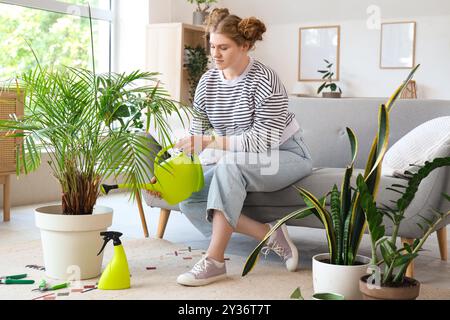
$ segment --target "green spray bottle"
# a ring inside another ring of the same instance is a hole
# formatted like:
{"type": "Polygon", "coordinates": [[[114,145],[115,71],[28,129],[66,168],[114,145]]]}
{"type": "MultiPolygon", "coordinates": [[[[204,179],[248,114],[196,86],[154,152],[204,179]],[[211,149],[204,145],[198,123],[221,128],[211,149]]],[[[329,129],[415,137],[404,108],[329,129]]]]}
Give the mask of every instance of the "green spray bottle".
{"type": "Polygon", "coordinates": [[[100,235],[103,236],[104,243],[98,255],[103,251],[107,243],[111,240],[113,240],[114,248],[114,254],[113,258],[109,263],[103,272],[98,284],[98,289],[105,290],[118,290],[130,288],[130,276],[128,264],[126,255],[124,249],[120,240],[120,236],[122,236],[122,233],[113,231],[100,232],[100,235]]]}

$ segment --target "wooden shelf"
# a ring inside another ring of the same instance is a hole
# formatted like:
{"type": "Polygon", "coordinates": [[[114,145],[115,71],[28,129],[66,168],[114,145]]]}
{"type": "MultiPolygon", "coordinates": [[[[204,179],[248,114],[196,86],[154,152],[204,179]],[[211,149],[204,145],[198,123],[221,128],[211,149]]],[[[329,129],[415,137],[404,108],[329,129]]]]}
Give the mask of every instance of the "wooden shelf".
{"type": "Polygon", "coordinates": [[[207,49],[207,44],[204,27],[182,23],[162,23],[160,24],[150,24],[147,28],[147,59],[146,63],[148,71],[157,72],[161,74],[159,78],[164,86],[168,91],[173,99],[184,104],[189,104],[189,87],[187,69],[184,65],[184,48],[187,44],[192,47],[201,46],[207,49]]]}

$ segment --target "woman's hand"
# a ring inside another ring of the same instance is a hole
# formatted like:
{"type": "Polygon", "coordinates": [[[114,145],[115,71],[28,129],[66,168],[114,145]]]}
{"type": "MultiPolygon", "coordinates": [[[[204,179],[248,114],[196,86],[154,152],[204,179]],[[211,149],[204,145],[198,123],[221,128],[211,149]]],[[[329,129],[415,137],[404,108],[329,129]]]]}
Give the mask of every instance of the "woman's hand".
{"type": "MultiPolygon", "coordinates": [[[[150,195],[158,198],[161,199],[161,193],[153,190],[146,190],[146,192],[150,195]]],[[[151,184],[155,184],[157,181],[156,177],[154,175],[150,181],[151,184]]]]}
{"type": "Polygon", "coordinates": [[[214,139],[210,136],[200,135],[193,135],[181,139],[175,144],[174,148],[178,148],[179,149],[183,152],[188,155],[193,155],[191,154],[197,153],[197,154],[204,150],[212,141],[214,139]]]}

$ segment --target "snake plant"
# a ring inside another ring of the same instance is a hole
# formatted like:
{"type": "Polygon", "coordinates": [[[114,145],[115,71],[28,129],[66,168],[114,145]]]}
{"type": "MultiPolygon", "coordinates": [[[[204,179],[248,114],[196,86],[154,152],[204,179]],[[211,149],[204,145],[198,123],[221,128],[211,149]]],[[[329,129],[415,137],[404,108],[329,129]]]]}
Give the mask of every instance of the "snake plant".
{"type": "MultiPolygon", "coordinates": [[[[304,188],[296,188],[305,201],[306,207],[293,212],[281,219],[275,224],[249,256],[243,269],[243,276],[249,273],[256,263],[261,249],[272,234],[283,224],[292,219],[300,219],[313,214],[320,220],[324,227],[326,234],[331,264],[353,265],[358,251],[362,236],[365,230],[366,222],[359,191],[351,186],[351,179],[358,148],[358,143],[355,135],[351,129],[346,128],[349,139],[351,150],[351,162],[346,168],[340,192],[335,184],[331,191],[326,195],[319,199],[304,188]],[[327,209],[326,202],[327,197],[330,197],[330,210],[327,209]]],[[[371,195],[376,199],[381,172],[381,164],[388,146],[389,128],[389,113],[395,102],[412,77],[419,66],[413,69],[405,80],[390,97],[387,103],[380,106],[378,117],[378,130],[371,147],[363,178],[371,195]]]]}
{"type": "MultiPolygon", "coordinates": [[[[395,202],[394,208],[384,204],[379,209],[362,176],[358,176],[357,183],[358,189],[361,196],[361,205],[366,216],[371,242],[372,258],[371,265],[384,265],[384,271],[380,274],[375,274],[375,277],[379,276],[379,284],[386,286],[391,286],[402,283],[409,263],[418,256],[418,253],[429,236],[446,217],[450,215],[450,211],[446,212],[439,212],[431,209],[433,216],[431,219],[419,216],[425,222],[416,224],[424,233],[422,237],[415,240],[412,245],[405,243],[399,249],[396,244],[399,227],[404,218],[405,212],[414,198],[420,184],[433,170],[446,166],[450,166],[450,157],[444,158],[437,158],[430,162],[426,162],[416,173],[406,171],[402,177],[403,179],[407,180],[407,185],[395,184],[389,189],[403,195],[395,202]],[[393,222],[393,231],[390,237],[385,237],[385,226],[383,222],[384,216],[393,222]],[[379,260],[377,252],[379,247],[383,260],[379,260]]],[[[443,194],[444,198],[450,202],[450,196],[443,194]]]]}

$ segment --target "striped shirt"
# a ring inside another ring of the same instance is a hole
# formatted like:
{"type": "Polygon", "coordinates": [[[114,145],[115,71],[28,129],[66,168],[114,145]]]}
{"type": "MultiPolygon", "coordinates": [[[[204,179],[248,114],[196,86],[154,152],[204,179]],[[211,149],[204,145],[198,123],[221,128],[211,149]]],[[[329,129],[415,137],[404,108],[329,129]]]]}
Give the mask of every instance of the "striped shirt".
{"type": "Polygon", "coordinates": [[[230,141],[229,149],[233,151],[256,152],[263,152],[270,148],[276,147],[298,130],[298,125],[293,113],[288,112],[288,97],[285,89],[278,76],[273,70],[256,60],[250,58],[250,62],[244,72],[238,77],[232,80],[226,80],[221,70],[211,69],[202,76],[197,87],[193,104],[194,114],[189,131],[190,135],[202,135],[213,129],[217,135],[229,137],[230,141]]]}

